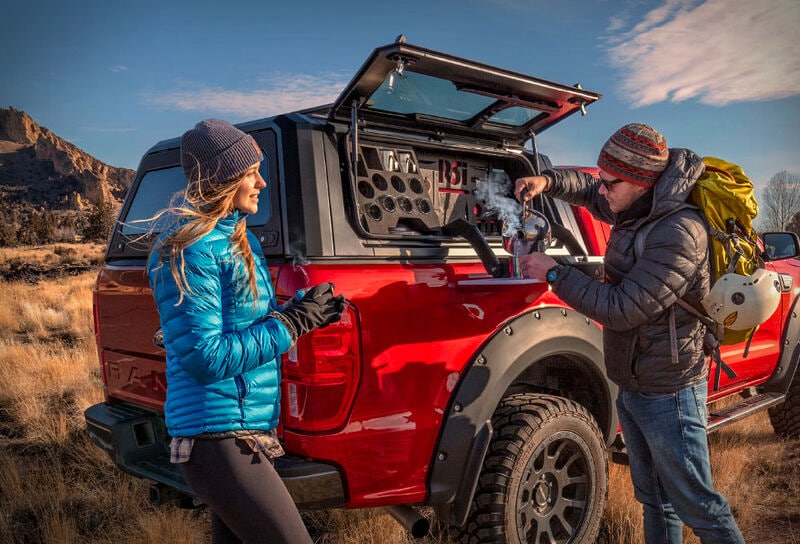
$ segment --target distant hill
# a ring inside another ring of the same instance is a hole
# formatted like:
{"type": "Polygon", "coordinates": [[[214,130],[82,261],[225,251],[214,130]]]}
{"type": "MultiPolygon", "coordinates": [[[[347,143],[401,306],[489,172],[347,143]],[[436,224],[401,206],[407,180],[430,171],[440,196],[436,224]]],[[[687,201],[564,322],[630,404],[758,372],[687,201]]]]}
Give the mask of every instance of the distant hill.
{"type": "Polygon", "coordinates": [[[121,202],[134,177],[135,170],[112,167],[96,159],[37,123],[23,111],[10,108],[0,108],[0,208],[37,208],[55,211],[80,211],[88,208],[102,199],[116,208],[121,202]]]}

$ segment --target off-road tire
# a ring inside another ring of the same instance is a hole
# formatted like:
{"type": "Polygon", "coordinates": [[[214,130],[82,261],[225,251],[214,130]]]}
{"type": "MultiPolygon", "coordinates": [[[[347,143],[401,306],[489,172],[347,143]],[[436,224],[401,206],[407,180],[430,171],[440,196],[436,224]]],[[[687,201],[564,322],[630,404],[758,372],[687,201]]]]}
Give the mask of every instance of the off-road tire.
{"type": "Polygon", "coordinates": [[[536,394],[516,394],[503,398],[492,418],[494,433],[465,526],[451,527],[450,537],[463,544],[490,543],[506,544],[537,543],[592,543],[599,532],[608,492],[608,459],[601,433],[594,419],[583,406],[565,398],[536,394]]]}
{"type": "Polygon", "coordinates": [[[774,430],[777,435],[785,438],[800,438],[800,374],[796,374],[787,392],[785,400],[782,404],[773,407],[768,410],[770,420],[774,430]]]}

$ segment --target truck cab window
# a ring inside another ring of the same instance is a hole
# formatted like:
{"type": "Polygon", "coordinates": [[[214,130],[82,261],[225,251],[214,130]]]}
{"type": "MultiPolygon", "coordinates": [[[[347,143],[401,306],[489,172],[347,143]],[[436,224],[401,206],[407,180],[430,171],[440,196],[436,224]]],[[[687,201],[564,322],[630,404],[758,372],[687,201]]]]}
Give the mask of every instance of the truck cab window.
{"type": "MultiPolygon", "coordinates": [[[[150,231],[153,222],[148,220],[153,218],[158,212],[172,204],[180,203],[178,199],[187,184],[181,166],[167,168],[146,172],[139,183],[134,197],[130,207],[122,220],[121,231],[123,235],[139,235],[150,231]]],[[[271,185],[268,181],[266,188],[262,190],[260,198],[261,202],[258,213],[247,217],[247,226],[263,226],[269,217],[271,200],[270,195],[271,185]]],[[[171,224],[169,217],[160,218],[152,231],[161,232],[171,224]]],[[[267,161],[263,161],[260,171],[265,180],[269,180],[267,161]]]]}

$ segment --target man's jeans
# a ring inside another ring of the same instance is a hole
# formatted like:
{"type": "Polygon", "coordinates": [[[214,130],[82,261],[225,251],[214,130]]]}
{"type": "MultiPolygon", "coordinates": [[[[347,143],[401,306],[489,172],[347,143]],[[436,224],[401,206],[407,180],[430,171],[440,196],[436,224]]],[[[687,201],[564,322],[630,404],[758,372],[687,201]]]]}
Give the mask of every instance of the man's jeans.
{"type": "Polygon", "coordinates": [[[706,412],[707,382],[702,382],[669,394],[644,394],[621,390],[616,401],[630,464],[630,470],[636,499],[643,504],[645,537],[648,544],[669,543],[682,543],[682,521],[691,528],[703,543],[745,543],[725,498],[712,487],[706,428],[707,417],[706,412]]]}

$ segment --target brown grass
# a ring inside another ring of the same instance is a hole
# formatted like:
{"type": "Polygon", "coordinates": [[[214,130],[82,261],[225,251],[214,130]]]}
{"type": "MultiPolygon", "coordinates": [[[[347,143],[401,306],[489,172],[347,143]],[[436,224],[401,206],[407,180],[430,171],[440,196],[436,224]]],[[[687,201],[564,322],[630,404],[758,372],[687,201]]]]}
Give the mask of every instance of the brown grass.
{"type": "MultiPolygon", "coordinates": [[[[90,443],[85,432],[83,410],[103,398],[91,321],[91,290],[96,274],[88,274],[30,283],[0,283],[0,543],[183,544],[210,542],[206,511],[150,506],[147,483],[119,472],[101,450],[90,443]]],[[[782,441],[774,435],[765,412],[726,428],[710,437],[715,485],[728,497],[748,544],[800,543],[800,453],[797,441],[782,441]]],[[[438,544],[446,541],[438,536],[414,541],[381,509],[357,511],[337,510],[305,514],[306,522],[319,544],[438,544]]],[[[609,544],[643,542],[640,507],[634,500],[626,466],[611,466],[609,503],[599,543],[609,544]]],[[[43,256],[31,249],[0,250],[0,259],[26,258],[58,261],[59,253],[83,259],[99,258],[100,245],[92,253],[84,248],[59,247],[43,248],[43,256]]],[[[685,541],[690,544],[699,541],[687,531],[685,541]]]]}
{"type": "MultiPolygon", "coordinates": [[[[800,453],[797,440],[782,440],[774,434],[766,412],[762,412],[716,432],[709,437],[712,470],[715,487],[726,496],[745,539],[750,544],[800,544],[800,453]]],[[[612,465],[610,473],[610,490],[605,522],[599,543],[614,544],[625,542],[644,542],[641,520],[641,507],[635,500],[627,466],[612,465]]],[[[684,543],[697,544],[700,540],[684,527],[684,543]]]]}
{"type": "Polygon", "coordinates": [[[0,247],[0,263],[5,263],[16,260],[32,263],[57,263],[67,261],[77,261],[82,260],[99,263],[105,250],[105,243],[93,242],[91,243],[61,243],[44,246],[34,246],[0,247]]]}

